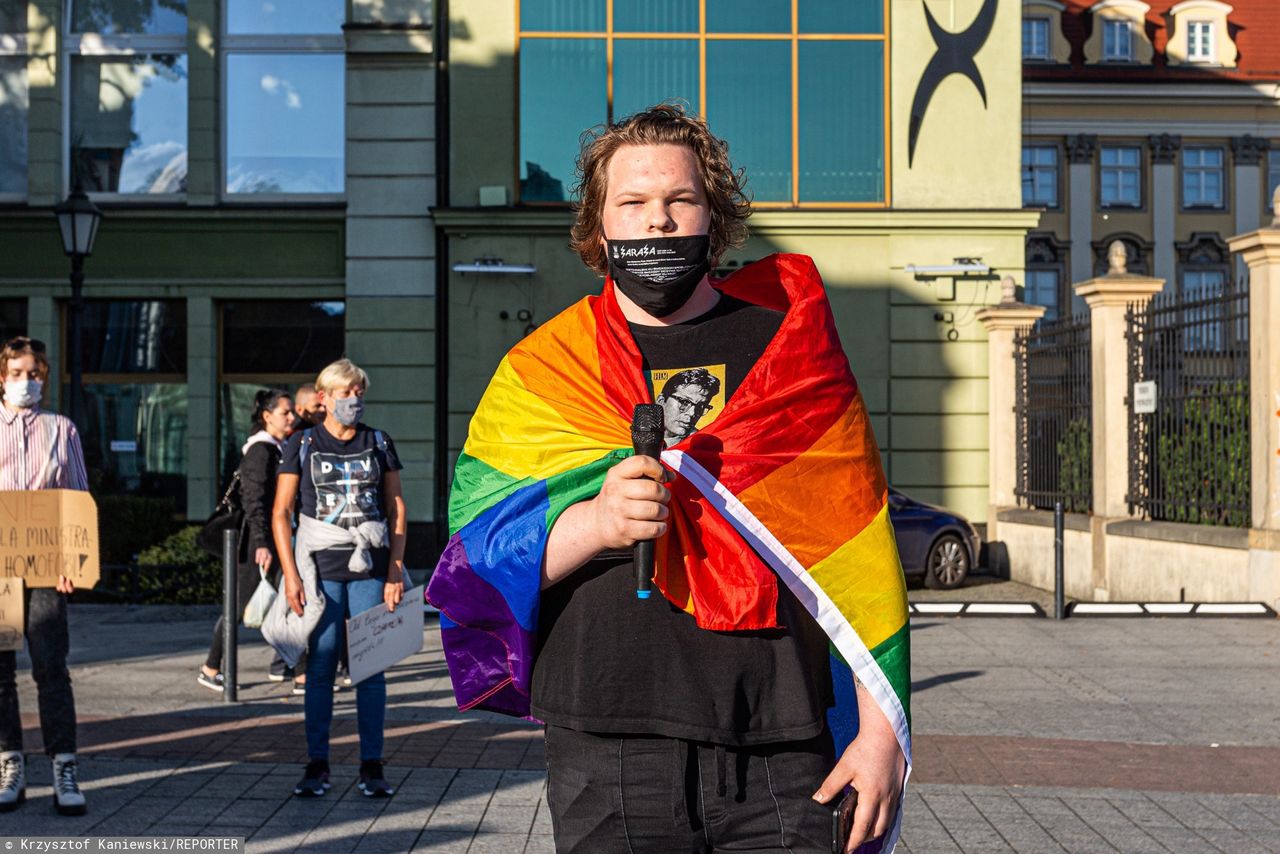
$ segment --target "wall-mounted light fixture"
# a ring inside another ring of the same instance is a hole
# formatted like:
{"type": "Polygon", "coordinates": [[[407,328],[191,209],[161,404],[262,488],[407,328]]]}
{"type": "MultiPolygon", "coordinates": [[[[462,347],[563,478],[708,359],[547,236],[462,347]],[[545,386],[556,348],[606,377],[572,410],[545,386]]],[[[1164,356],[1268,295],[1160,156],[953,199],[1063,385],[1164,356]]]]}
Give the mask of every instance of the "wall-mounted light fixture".
{"type": "Polygon", "coordinates": [[[480,273],[506,275],[531,275],[537,273],[537,267],[532,264],[505,264],[503,259],[492,256],[484,256],[471,263],[459,263],[451,266],[451,271],[459,273],[480,273]]]}
{"type": "Polygon", "coordinates": [[[982,275],[990,273],[992,267],[982,262],[980,258],[956,258],[952,264],[936,265],[918,265],[910,264],[906,266],[905,270],[919,280],[930,280],[935,278],[974,275],[982,275]]]}
{"type": "Polygon", "coordinates": [[[957,279],[989,279],[994,277],[990,266],[982,262],[981,258],[961,257],[953,259],[953,264],[933,265],[922,265],[908,264],[904,269],[918,281],[931,282],[940,279],[950,279],[950,293],[939,292],[938,299],[945,302],[956,300],[955,283],[957,279]]]}

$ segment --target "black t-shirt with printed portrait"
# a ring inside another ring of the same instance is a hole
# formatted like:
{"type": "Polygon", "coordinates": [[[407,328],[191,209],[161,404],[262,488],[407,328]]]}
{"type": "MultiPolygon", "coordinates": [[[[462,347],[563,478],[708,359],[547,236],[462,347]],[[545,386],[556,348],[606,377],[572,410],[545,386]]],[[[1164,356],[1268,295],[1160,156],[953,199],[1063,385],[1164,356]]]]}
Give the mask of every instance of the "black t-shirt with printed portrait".
{"type": "MultiPolygon", "coordinates": [[[[538,647],[532,679],[532,714],[548,723],[581,731],[653,735],[728,745],[763,744],[811,738],[823,732],[825,709],[832,704],[827,637],[783,583],[779,582],[778,630],[721,633],[698,628],[693,618],[656,594],[649,600],[637,600],[633,562],[628,552],[600,556],[542,593],[538,647]]],[[[711,311],[686,323],[663,327],[630,325],[657,402],[663,405],[668,446],[715,419],[767,347],[781,324],[782,313],[723,296],[711,311]]]]}
{"type": "MultiPolygon", "coordinates": [[[[354,437],[345,441],[335,438],[322,424],[291,435],[284,449],[279,473],[300,475],[298,512],[319,520],[351,529],[367,521],[386,521],[384,481],[386,472],[399,471],[402,467],[390,436],[358,423],[354,437]],[[311,440],[304,467],[299,459],[303,439],[309,432],[311,440]],[[379,433],[386,449],[379,447],[379,433]]],[[[355,548],[332,548],[315,553],[315,559],[320,578],[328,580],[356,580],[372,576],[385,578],[390,563],[390,549],[372,549],[373,568],[368,575],[352,573],[346,565],[355,548]]]]}

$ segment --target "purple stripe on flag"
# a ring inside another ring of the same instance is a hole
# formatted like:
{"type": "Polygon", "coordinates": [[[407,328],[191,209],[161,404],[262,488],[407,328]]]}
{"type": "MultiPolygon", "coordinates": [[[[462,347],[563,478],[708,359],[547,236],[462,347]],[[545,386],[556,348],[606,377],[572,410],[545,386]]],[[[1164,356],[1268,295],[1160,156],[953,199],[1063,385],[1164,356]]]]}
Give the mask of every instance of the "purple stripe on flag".
{"type": "Polygon", "coordinates": [[[530,714],[529,693],[534,652],[535,635],[521,627],[501,593],[474,572],[460,537],[456,534],[450,541],[433,574],[426,593],[427,601],[440,610],[455,626],[442,629],[442,641],[459,709],[478,708],[526,717],[530,714]]]}

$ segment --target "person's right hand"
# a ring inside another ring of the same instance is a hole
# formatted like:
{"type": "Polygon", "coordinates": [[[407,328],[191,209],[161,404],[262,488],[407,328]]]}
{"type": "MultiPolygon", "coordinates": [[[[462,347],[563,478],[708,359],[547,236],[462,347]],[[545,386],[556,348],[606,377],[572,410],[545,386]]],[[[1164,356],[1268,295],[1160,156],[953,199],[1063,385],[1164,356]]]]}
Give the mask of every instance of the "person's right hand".
{"type": "Polygon", "coordinates": [[[285,594],[288,605],[297,616],[303,616],[305,601],[304,587],[299,574],[294,572],[285,573],[285,594]]]}
{"type": "Polygon", "coordinates": [[[272,563],[272,555],[268,548],[262,547],[255,550],[255,564],[264,571],[269,571],[272,563]]]}
{"type": "Polygon", "coordinates": [[[591,501],[593,527],[601,538],[603,549],[620,549],[630,547],[640,540],[655,539],[666,533],[668,526],[670,491],[662,484],[673,480],[675,475],[654,459],[646,456],[632,456],[609,469],[599,494],[591,501]]]}

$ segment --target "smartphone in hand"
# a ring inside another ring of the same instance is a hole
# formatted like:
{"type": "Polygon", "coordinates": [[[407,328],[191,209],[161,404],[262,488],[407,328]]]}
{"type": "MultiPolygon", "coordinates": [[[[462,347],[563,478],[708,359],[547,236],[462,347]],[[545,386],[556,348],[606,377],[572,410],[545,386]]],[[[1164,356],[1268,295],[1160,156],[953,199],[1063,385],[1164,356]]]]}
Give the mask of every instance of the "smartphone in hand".
{"type": "Polygon", "coordinates": [[[833,809],[832,816],[832,854],[844,854],[847,843],[851,832],[853,817],[857,802],[858,794],[851,786],[838,803],[833,809]]]}

